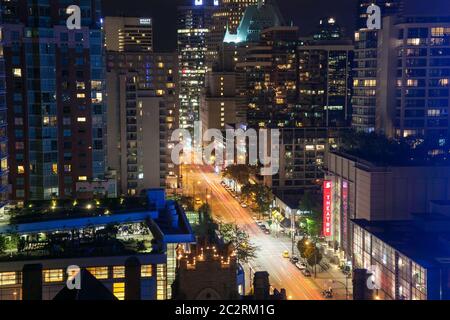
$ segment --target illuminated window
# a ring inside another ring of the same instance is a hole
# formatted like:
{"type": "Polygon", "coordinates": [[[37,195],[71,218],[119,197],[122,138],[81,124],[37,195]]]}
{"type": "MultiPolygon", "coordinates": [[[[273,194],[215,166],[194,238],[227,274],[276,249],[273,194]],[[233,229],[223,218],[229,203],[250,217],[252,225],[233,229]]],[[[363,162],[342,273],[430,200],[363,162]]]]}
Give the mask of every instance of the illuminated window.
{"type": "Polygon", "coordinates": [[[102,82],[100,81],[93,81],[95,80],[91,81],[91,86],[92,90],[101,90],[102,88],[102,82]]]}
{"type": "Polygon", "coordinates": [[[14,77],[21,77],[22,75],[21,69],[19,68],[15,68],[14,67],[13,72],[14,77]]]}
{"type": "Polygon", "coordinates": [[[113,283],[113,294],[120,300],[124,300],[125,296],[125,283],[123,282],[113,283]]]}
{"type": "Polygon", "coordinates": [[[436,28],[432,28],[431,31],[433,37],[440,37],[444,36],[444,28],[442,27],[434,27],[436,28]]]}
{"type": "Polygon", "coordinates": [[[79,176],[78,179],[80,181],[87,181],[87,176],[79,176]]]}
{"type": "Polygon", "coordinates": [[[160,96],[164,95],[164,90],[158,89],[157,91],[156,89],[156,93],[159,97],[160,96]]]}
{"type": "Polygon", "coordinates": [[[57,174],[58,172],[58,166],[55,162],[53,165],[52,163],[52,170],[53,174],[57,174]]]}
{"type": "Polygon", "coordinates": [[[64,171],[67,172],[71,172],[71,165],[70,164],[66,164],[65,166],[64,164],[64,171]]]}
{"type": "Polygon", "coordinates": [[[84,90],[85,88],[85,83],[83,82],[78,82],[77,80],[76,85],[77,89],[80,90],[84,90]]]}
{"type": "Polygon", "coordinates": [[[77,120],[77,122],[86,122],[86,118],[84,117],[78,117],[77,120]]]}
{"type": "Polygon", "coordinates": [[[157,267],[157,300],[165,300],[167,295],[166,292],[166,288],[167,280],[166,275],[167,271],[166,266],[165,264],[158,264],[157,267]]]}
{"type": "Polygon", "coordinates": [[[17,284],[18,282],[17,272],[1,272],[0,275],[0,286],[11,285],[17,284]]]}
{"type": "Polygon", "coordinates": [[[141,277],[151,277],[152,275],[152,265],[142,265],[141,268],[141,277]]]}
{"type": "Polygon", "coordinates": [[[83,93],[77,93],[77,98],[85,98],[85,94],[83,93]]]}
{"type": "Polygon", "coordinates": [[[24,166],[22,165],[18,165],[17,170],[18,174],[24,174],[25,172],[24,166]]]}
{"type": "Polygon", "coordinates": [[[52,269],[50,270],[43,270],[43,274],[44,282],[48,283],[53,282],[60,282],[64,281],[63,269],[52,269]]]}
{"type": "Polygon", "coordinates": [[[164,68],[164,63],[163,62],[159,62],[158,64],[158,68],[164,68]]]}
{"type": "Polygon", "coordinates": [[[89,267],[85,269],[90,272],[92,275],[98,279],[108,279],[108,268],[107,266],[105,267],[89,267]]]}
{"type": "Polygon", "coordinates": [[[125,267],[123,266],[114,266],[113,269],[113,278],[125,278],[125,267]]]}

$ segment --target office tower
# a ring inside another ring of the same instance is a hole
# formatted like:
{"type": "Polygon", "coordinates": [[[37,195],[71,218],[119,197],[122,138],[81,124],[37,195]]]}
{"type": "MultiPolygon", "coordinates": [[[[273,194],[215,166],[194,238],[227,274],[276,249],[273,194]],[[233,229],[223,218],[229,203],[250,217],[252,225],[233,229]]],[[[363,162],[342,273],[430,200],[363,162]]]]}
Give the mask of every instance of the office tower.
{"type": "Polygon", "coordinates": [[[260,39],[260,35],[263,30],[270,27],[285,25],[284,20],[278,7],[275,0],[267,0],[265,1],[258,1],[257,5],[248,6],[243,15],[235,33],[232,33],[228,28],[224,38],[224,42],[229,43],[252,42],[258,42],[260,39]]]}
{"type": "Polygon", "coordinates": [[[313,39],[318,41],[322,40],[336,40],[340,39],[344,37],[344,33],[342,28],[341,28],[339,24],[337,24],[335,19],[331,17],[327,18],[324,18],[319,21],[319,26],[318,24],[317,30],[313,35],[313,39]]]}
{"type": "Polygon", "coordinates": [[[7,125],[7,111],[5,91],[5,69],[3,51],[3,31],[1,25],[1,15],[0,17],[0,220],[2,220],[4,209],[8,199],[8,148],[7,125]]]}
{"type": "Polygon", "coordinates": [[[241,105],[237,89],[238,85],[236,82],[238,81],[236,72],[218,71],[208,72],[206,79],[206,87],[202,95],[200,113],[200,117],[204,129],[217,129],[224,130],[227,124],[233,126],[240,124],[245,123],[246,119],[246,108],[240,108],[241,105]]]}
{"type": "Polygon", "coordinates": [[[109,107],[108,112],[108,166],[116,173],[120,194],[135,195],[147,188],[164,187],[172,189],[177,188],[177,169],[170,159],[170,142],[172,131],[178,127],[177,106],[177,53],[143,53],[107,52],[107,76],[106,81],[109,107]]]}
{"type": "Polygon", "coordinates": [[[133,17],[115,17],[109,16],[104,19],[105,40],[108,51],[129,52],[149,52],[153,51],[153,23],[152,19],[147,17],[143,18],[133,17]]]}
{"type": "Polygon", "coordinates": [[[216,43],[223,42],[225,34],[227,33],[232,35],[236,35],[238,27],[246,9],[250,6],[254,6],[259,3],[262,5],[265,1],[253,0],[221,0],[219,4],[219,8],[213,14],[213,21],[212,36],[215,39],[216,43]]]}
{"type": "Polygon", "coordinates": [[[426,139],[437,147],[449,142],[450,134],[449,122],[450,70],[450,17],[428,16],[409,16],[401,18],[387,17],[383,20],[383,28],[379,33],[380,42],[378,48],[379,54],[378,58],[377,91],[376,129],[390,137],[406,137],[426,139]]]}
{"type": "Polygon", "coordinates": [[[332,18],[322,19],[318,30],[312,37],[303,39],[302,43],[298,48],[299,79],[298,83],[299,97],[298,103],[301,111],[301,122],[303,126],[344,127],[350,125],[351,112],[352,69],[354,48],[351,40],[345,39],[340,28],[332,18]]]}
{"type": "Polygon", "coordinates": [[[178,8],[178,31],[177,29],[179,64],[179,114],[180,128],[192,128],[195,121],[199,119],[199,109],[201,92],[205,84],[205,75],[208,69],[208,51],[212,47],[210,31],[213,25],[212,18],[213,14],[218,8],[219,4],[217,0],[185,0],[178,8]]]}
{"type": "Polygon", "coordinates": [[[391,15],[395,15],[401,12],[402,4],[402,0],[360,0],[358,6],[358,29],[355,33],[355,54],[354,81],[355,85],[353,95],[353,108],[352,125],[357,131],[373,132],[375,128],[376,92],[377,80],[378,30],[369,30],[367,27],[367,8],[372,4],[380,5],[382,16],[391,15]]]}
{"type": "Polygon", "coordinates": [[[236,34],[237,30],[242,18],[245,11],[249,6],[260,5],[264,4],[264,0],[260,1],[261,0],[222,0],[221,6],[223,14],[226,18],[226,22],[227,22],[226,26],[228,31],[232,34],[236,34]]]}
{"type": "Polygon", "coordinates": [[[296,50],[298,43],[298,27],[291,27],[279,26],[268,28],[261,32],[261,40],[256,43],[242,44],[243,48],[238,53],[236,65],[236,71],[245,75],[245,84],[247,116],[247,121],[250,127],[273,127],[296,126],[298,118],[296,114],[296,106],[298,95],[298,62],[296,50]]]}
{"type": "Polygon", "coordinates": [[[4,22],[3,31],[6,83],[6,99],[8,114],[8,139],[9,139],[11,198],[17,200],[40,199],[48,199],[56,197],[76,197],[76,183],[103,179],[105,171],[105,148],[104,144],[105,130],[103,39],[100,16],[100,1],[96,0],[79,2],[82,13],[81,29],[70,30],[65,26],[68,17],[66,13],[67,1],[19,1],[2,1],[4,22]]]}

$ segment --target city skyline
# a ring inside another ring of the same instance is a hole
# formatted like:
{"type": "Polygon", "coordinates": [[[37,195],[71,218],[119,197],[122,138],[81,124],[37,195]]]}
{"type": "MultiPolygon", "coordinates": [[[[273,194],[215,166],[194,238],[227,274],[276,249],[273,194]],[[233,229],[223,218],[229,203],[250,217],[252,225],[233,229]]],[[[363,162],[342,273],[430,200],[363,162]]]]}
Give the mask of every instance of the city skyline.
{"type": "MultiPolygon", "coordinates": [[[[249,302],[248,313],[273,312],[266,304],[283,300],[450,300],[450,13],[447,0],[418,1],[414,0],[198,0],[160,1],[76,0],[68,7],[68,0],[0,0],[0,300],[172,300],[178,315],[196,310],[209,317],[216,311],[206,307],[191,309],[179,300],[228,300],[249,302]],[[261,300],[261,310],[250,305],[261,300]]],[[[228,313],[231,302],[223,302],[228,313]]]]}

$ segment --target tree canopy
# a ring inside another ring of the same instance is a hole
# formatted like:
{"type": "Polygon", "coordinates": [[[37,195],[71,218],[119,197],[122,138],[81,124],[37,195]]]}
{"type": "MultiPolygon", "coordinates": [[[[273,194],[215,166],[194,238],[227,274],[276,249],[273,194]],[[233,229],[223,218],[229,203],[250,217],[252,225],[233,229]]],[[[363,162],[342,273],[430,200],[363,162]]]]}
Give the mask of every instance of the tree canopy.
{"type": "Polygon", "coordinates": [[[231,244],[236,251],[238,261],[246,263],[255,258],[258,248],[251,243],[248,233],[241,229],[235,224],[221,224],[219,228],[219,233],[223,240],[227,244],[231,244]]]}

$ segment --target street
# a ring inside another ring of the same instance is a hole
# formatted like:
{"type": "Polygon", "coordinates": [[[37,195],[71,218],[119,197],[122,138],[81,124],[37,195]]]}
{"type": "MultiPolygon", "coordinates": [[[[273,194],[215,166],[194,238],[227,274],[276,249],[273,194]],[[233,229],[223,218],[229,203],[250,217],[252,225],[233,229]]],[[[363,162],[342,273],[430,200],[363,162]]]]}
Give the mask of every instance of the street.
{"type": "MultiPolygon", "coordinates": [[[[195,190],[195,197],[199,198],[203,201],[207,201],[211,207],[214,218],[219,221],[227,223],[235,223],[249,233],[251,241],[259,248],[257,254],[258,258],[250,262],[250,267],[255,271],[267,271],[270,276],[270,282],[272,286],[278,290],[282,288],[286,289],[287,295],[289,299],[300,300],[323,300],[321,292],[324,288],[319,288],[313,281],[303,276],[299,270],[286,258],[281,257],[284,250],[292,251],[289,242],[283,241],[271,235],[265,235],[256,224],[249,209],[242,208],[238,201],[228,192],[220,184],[221,179],[219,175],[215,174],[210,167],[204,166],[190,166],[185,171],[186,186],[191,195],[195,190]],[[207,200],[207,191],[210,196],[207,200]]],[[[248,267],[245,272],[248,273],[248,267]]]]}

